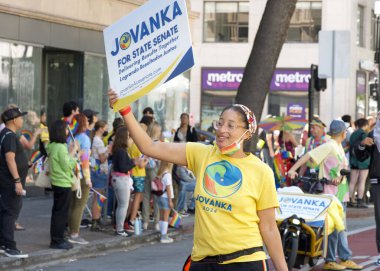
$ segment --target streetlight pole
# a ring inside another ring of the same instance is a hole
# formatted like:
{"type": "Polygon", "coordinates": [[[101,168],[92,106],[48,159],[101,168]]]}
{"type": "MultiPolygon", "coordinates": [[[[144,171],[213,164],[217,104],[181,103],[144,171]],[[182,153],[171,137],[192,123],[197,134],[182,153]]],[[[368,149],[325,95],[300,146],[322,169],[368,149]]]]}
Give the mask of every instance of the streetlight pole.
{"type": "MultiPolygon", "coordinates": [[[[380,8],[380,1],[378,0],[376,0],[374,4],[374,12],[376,17],[375,34],[375,38],[374,36],[375,42],[375,56],[374,61],[378,66],[378,72],[377,77],[379,77],[380,54],[380,8]]],[[[377,88],[377,96],[376,94],[377,100],[377,111],[379,111],[380,109],[380,97],[379,88],[377,88]]]]}

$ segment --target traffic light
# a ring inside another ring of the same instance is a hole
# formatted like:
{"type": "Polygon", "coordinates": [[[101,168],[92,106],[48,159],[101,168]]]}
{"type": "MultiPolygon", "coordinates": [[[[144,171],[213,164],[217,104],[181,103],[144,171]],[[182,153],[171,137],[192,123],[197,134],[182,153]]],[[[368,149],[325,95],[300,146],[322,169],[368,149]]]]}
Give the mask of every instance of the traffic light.
{"type": "Polygon", "coordinates": [[[327,80],[324,78],[319,78],[318,75],[318,67],[316,64],[314,69],[312,69],[313,73],[312,75],[314,80],[311,81],[314,82],[314,86],[312,87],[316,90],[314,91],[324,91],[327,87],[327,80]]]}
{"type": "Polygon", "coordinates": [[[374,83],[370,83],[369,85],[370,91],[370,96],[375,100],[377,100],[378,94],[378,84],[376,80],[374,83]]]}

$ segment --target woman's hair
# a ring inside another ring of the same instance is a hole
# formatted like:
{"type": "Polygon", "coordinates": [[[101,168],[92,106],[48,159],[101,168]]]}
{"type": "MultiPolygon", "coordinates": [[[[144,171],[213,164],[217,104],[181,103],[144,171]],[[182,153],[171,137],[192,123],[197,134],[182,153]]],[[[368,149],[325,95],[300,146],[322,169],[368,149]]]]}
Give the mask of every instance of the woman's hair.
{"type": "Polygon", "coordinates": [[[145,124],[147,127],[150,126],[153,122],[153,117],[151,116],[146,116],[146,115],[142,117],[140,121],[140,123],[141,123],[145,124]]]}
{"type": "Polygon", "coordinates": [[[183,116],[187,116],[185,117],[189,118],[189,114],[187,113],[182,113],[180,116],[181,119],[183,116]]]}
{"type": "Polygon", "coordinates": [[[246,115],[244,111],[241,107],[232,105],[224,108],[221,114],[222,115],[225,111],[230,110],[234,111],[235,112],[239,113],[241,119],[244,123],[245,125],[245,129],[249,129],[249,124],[246,115]]]}
{"type": "Polygon", "coordinates": [[[124,120],[122,118],[118,117],[116,118],[115,118],[112,124],[114,133],[115,133],[118,128],[124,125],[124,120]]]}
{"type": "Polygon", "coordinates": [[[66,129],[68,129],[67,123],[63,120],[55,120],[49,127],[49,138],[51,143],[55,142],[56,143],[66,143],[66,139],[67,137],[66,133],[66,129]]]}
{"type": "Polygon", "coordinates": [[[126,126],[122,126],[124,127],[119,127],[116,132],[114,141],[112,147],[112,153],[114,153],[120,149],[124,149],[125,151],[127,148],[127,142],[129,137],[128,130],[126,126]]]}
{"type": "Polygon", "coordinates": [[[105,127],[107,124],[108,123],[102,120],[98,120],[95,124],[94,129],[91,133],[91,141],[92,143],[96,132],[100,129],[105,127]]]}
{"type": "Polygon", "coordinates": [[[165,172],[169,172],[171,174],[173,166],[173,163],[172,163],[165,161],[160,161],[160,165],[157,173],[157,176],[161,176],[162,178],[162,174],[165,172]]]}
{"type": "Polygon", "coordinates": [[[75,135],[80,134],[86,131],[87,127],[87,117],[82,113],[78,114],[73,117],[75,118],[78,124],[78,128],[76,130],[75,135]]]}

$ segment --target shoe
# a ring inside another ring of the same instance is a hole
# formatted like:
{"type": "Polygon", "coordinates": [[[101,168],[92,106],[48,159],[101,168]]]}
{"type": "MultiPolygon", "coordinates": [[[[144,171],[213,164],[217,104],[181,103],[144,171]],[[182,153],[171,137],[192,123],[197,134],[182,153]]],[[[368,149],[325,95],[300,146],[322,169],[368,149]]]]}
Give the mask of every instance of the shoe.
{"type": "Polygon", "coordinates": [[[348,260],[344,261],[343,260],[339,263],[342,267],[343,266],[348,269],[355,270],[359,270],[363,269],[363,266],[361,266],[357,264],[353,261],[352,260],[348,260]]]}
{"type": "Polygon", "coordinates": [[[159,223],[156,223],[155,226],[155,230],[159,232],[160,232],[160,228],[159,223]]]}
{"type": "Polygon", "coordinates": [[[143,230],[147,230],[148,228],[148,222],[144,222],[143,225],[143,230]]]}
{"type": "Polygon", "coordinates": [[[380,266],[380,256],[375,263],[376,266],[380,266]]]}
{"type": "Polygon", "coordinates": [[[180,211],[179,214],[181,217],[187,217],[191,214],[187,213],[184,209],[183,211],[180,211]]]}
{"type": "Polygon", "coordinates": [[[116,231],[115,234],[119,236],[127,237],[132,236],[130,234],[123,230],[124,231],[116,231]]]}
{"type": "Polygon", "coordinates": [[[191,214],[195,214],[195,209],[189,209],[188,208],[187,213],[191,214]]]}
{"type": "Polygon", "coordinates": [[[56,244],[52,244],[51,243],[50,248],[55,249],[64,249],[68,250],[73,248],[73,245],[70,243],[66,241],[62,242],[64,243],[56,244]]]}
{"type": "Polygon", "coordinates": [[[326,262],[323,266],[323,270],[345,270],[346,268],[346,267],[335,262],[326,262]]]}
{"type": "Polygon", "coordinates": [[[3,245],[1,245],[0,248],[0,254],[4,254],[5,252],[6,247],[3,245]]]}
{"type": "Polygon", "coordinates": [[[96,219],[98,220],[93,220],[91,226],[90,230],[93,231],[104,231],[104,229],[100,223],[100,219],[96,219]]]}
{"type": "Polygon", "coordinates": [[[21,252],[21,251],[16,248],[16,249],[5,248],[4,253],[7,256],[13,258],[27,258],[29,257],[28,254],[25,254],[21,252]]]}
{"type": "Polygon", "coordinates": [[[124,230],[129,233],[134,233],[134,226],[130,225],[129,223],[125,223],[124,226],[124,230]]]}
{"type": "Polygon", "coordinates": [[[83,238],[79,236],[75,237],[71,237],[71,235],[68,239],[68,243],[69,242],[73,244],[80,244],[84,245],[90,243],[84,239],[83,238]]]}
{"type": "Polygon", "coordinates": [[[160,243],[173,243],[174,240],[167,235],[163,235],[160,240],[160,243]]]}
{"type": "Polygon", "coordinates": [[[92,225],[90,220],[86,219],[82,219],[81,221],[80,228],[88,228],[92,225]]]}
{"type": "Polygon", "coordinates": [[[22,226],[22,225],[16,222],[15,225],[15,230],[18,231],[24,231],[26,228],[22,226]]]}
{"type": "Polygon", "coordinates": [[[355,208],[357,206],[355,202],[350,201],[347,203],[347,207],[350,208],[355,208]]]}

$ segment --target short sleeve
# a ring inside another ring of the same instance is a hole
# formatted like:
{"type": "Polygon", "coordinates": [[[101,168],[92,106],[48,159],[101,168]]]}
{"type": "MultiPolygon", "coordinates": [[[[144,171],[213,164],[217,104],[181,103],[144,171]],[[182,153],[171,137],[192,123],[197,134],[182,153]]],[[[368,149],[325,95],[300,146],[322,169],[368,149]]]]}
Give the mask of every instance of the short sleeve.
{"type": "Polygon", "coordinates": [[[262,176],[260,194],[259,198],[256,204],[257,206],[257,210],[263,210],[271,208],[275,208],[279,207],[279,204],[277,196],[273,171],[268,167],[265,164],[265,168],[263,165],[264,172],[262,176]]]}
{"type": "Polygon", "coordinates": [[[315,163],[319,164],[328,156],[332,149],[332,148],[331,144],[327,143],[325,143],[312,150],[309,152],[308,153],[315,163]]]}
{"type": "Polygon", "coordinates": [[[8,134],[7,136],[6,134],[1,147],[4,153],[6,153],[11,152],[16,153],[17,149],[17,142],[19,139],[13,134],[8,134]]]}
{"type": "Polygon", "coordinates": [[[198,164],[202,162],[202,159],[198,159],[200,155],[204,154],[207,149],[212,148],[212,146],[207,145],[200,143],[188,142],[190,143],[186,143],[186,150],[187,168],[193,172],[197,172],[197,168],[199,168],[198,164]]]}

